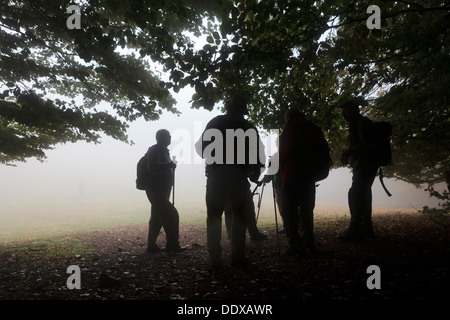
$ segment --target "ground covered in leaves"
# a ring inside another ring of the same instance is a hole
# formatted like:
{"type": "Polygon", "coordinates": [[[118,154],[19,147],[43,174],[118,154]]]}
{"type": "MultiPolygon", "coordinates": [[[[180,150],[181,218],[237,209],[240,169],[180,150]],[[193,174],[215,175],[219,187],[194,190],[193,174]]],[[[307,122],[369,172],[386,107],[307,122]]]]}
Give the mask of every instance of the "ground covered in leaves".
{"type": "MultiPolygon", "coordinates": [[[[180,225],[180,243],[188,248],[184,253],[176,254],[159,253],[150,255],[145,252],[146,247],[147,225],[122,226],[90,233],[69,235],[57,239],[28,242],[3,243],[0,247],[0,300],[119,300],[183,300],[338,300],[448,300],[450,237],[448,224],[436,223],[418,214],[379,214],[373,215],[377,238],[363,243],[344,243],[337,240],[337,236],[345,230],[349,218],[325,217],[316,218],[315,231],[318,253],[311,256],[285,257],[282,252],[286,245],[286,237],[282,233],[277,237],[274,225],[269,223],[261,224],[260,229],[269,236],[265,241],[247,241],[247,253],[251,263],[247,268],[234,268],[230,266],[228,241],[223,237],[225,271],[219,273],[210,271],[207,259],[205,227],[201,225],[180,225]],[[67,283],[70,274],[66,272],[69,265],[79,266],[81,271],[81,289],[68,290],[67,283]],[[369,290],[366,283],[371,274],[367,270],[370,265],[379,266],[381,273],[381,289],[369,290]]],[[[159,237],[160,244],[164,247],[164,232],[159,237]]]]}

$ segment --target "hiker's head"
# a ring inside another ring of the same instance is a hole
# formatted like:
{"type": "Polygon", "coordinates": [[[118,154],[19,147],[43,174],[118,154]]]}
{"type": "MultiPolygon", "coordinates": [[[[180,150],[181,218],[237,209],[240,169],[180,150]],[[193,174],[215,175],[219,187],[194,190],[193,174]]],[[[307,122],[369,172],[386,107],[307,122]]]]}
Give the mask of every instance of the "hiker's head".
{"type": "Polygon", "coordinates": [[[248,104],[247,98],[242,94],[235,94],[227,103],[226,101],[225,107],[227,114],[242,116],[244,115],[248,115],[247,102],[248,104]]]}
{"type": "Polygon", "coordinates": [[[296,106],[290,108],[285,112],[284,119],[286,123],[289,121],[294,120],[302,122],[304,122],[306,121],[306,117],[304,113],[301,112],[296,106]]]}
{"type": "Polygon", "coordinates": [[[156,141],[158,145],[161,145],[167,147],[171,142],[171,136],[169,131],[165,129],[160,129],[162,130],[158,130],[156,134],[156,141]]]}
{"type": "Polygon", "coordinates": [[[352,121],[359,113],[360,112],[359,107],[361,105],[361,101],[355,98],[346,102],[340,106],[344,119],[348,122],[352,121]]]}

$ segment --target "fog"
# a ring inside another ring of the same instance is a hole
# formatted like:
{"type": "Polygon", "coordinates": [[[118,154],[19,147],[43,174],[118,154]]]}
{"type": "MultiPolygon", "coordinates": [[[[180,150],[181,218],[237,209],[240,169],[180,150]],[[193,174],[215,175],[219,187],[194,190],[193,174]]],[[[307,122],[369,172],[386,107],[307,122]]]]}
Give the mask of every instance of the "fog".
{"type": "MultiPolygon", "coordinates": [[[[136,163],[149,147],[155,143],[155,132],[162,128],[168,129],[173,134],[172,145],[168,147],[176,154],[179,161],[175,176],[175,203],[183,222],[183,217],[195,215],[206,217],[204,200],[206,179],[204,173],[204,165],[195,154],[193,145],[208,121],[220,111],[191,110],[189,102],[189,95],[185,92],[176,96],[178,102],[177,107],[183,114],[179,117],[172,114],[164,114],[159,121],[147,122],[141,120],[130,124],[129,137],[135,144],[130,145],[105,137],[102,144],[97,145],[85,143],[59,145],[53,150],[47,152],[48,159],[42,163],[32,159],[24,163],[17,163],[15,167],[0,165],[0,238],[17,233],[27,233],[50,229],[70,229],[81,224],[124,223],[147,223],[149,216],[150,206],[144,192],[135,189],[136,163]]],[[[385,210],[420,209],[425,205],[437,205],[428,197],[428,193],[404,182],[386,179],[385,184],[394,196],[388,197],[382,188],[377,176],[373,189],[373,205],[375,210],[385,210]]],[[[329,177],[320,183],[317,189],[316,213],[327,212],[347,214],[347,193],[351,183],[351,173],[349,169],[344,168],[336,170],[332,170],[329,177]]],[[[273,208],[272,187],[270,183],[265,187],[261,210],[261,216],[273,217],[273,208]]],[[[265,142],[268,156],[276,151],[269,136],[265,142]]]]}

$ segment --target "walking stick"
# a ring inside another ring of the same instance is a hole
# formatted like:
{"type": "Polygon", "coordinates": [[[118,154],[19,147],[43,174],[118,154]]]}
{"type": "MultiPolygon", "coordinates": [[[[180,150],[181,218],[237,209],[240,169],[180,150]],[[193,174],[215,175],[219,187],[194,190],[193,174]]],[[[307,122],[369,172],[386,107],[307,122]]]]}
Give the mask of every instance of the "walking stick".
{"type": "Polygon", "coordinates": [[[278,227],[277,216],[276,199],[275,194],[274,179],[272,179],[272,187],[273,191],[274,207],[275,217],[276,229],[277,239],[278,253],[280,256],[280,247],[279,236],[278,227]]]}
{"type": "Polygon", "coordinates": [[[259,195],[258,204],[258,210],[256,220],[256,224],[257,224],[259,216],[261,205],[263,195],[265,184],[265,182],[264,182],[261,190],[261,194],[259,195]]]}
{"type": "MultiPolygon", "coordinates": [[[[172,197],[172,203],[174,206],[174,202],[175,188],[175,168],[173,168],[173,179],[172,183],[173,181],[172,197]]],[[[177,163],[176,158],[176,156],[173,156],[172,158],[172,162],[176,164],[177,163]]]]}
{"type": "Polygon", "coordinates": [[[260,185],[260,183],[257,183],[253,191],[252,192],[252,196],[254,196],[257,189],[260,185]]]}

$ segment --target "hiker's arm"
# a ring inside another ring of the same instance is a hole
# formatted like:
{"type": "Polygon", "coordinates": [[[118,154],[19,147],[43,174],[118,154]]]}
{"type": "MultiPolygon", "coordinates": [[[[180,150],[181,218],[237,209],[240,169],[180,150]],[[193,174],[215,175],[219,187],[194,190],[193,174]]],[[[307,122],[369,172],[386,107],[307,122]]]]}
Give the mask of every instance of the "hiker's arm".
{"type": "Polygon", "coordinates": [[[169,159],[166,159],[169,161],[163,161],[162,158],[163,158],[160,152],[153,152],[155,153],[150,153],[148,159],[149,169],[151,174],[156,174],[156,175],[165,173],[169,170],[176,168],[176,164],[169,159]]]}
{"type": "Polygon", "coordinates": [[[286,127],[283,132],[283,133],[280,137],[279,143],[280,147],[279,146],[280,165],[282,161],[283,163],[292,156],[292,149],[291,128],[287,127],[286,127]]]}
{"type": "Polygon", "coordinates": [[[176,164],[173,162],[169,162],[167,163],[149,163],[149,169],[151,174],[156,174],[154,175],[163,174],[165,173],[169,170],[175,169],[176,168],[176,164]]]}
{"type": "Polygon", "coordinates": [[[277,174],[279,171],[279,152],[275,152],[270,158],[268,166],[266,173],[266,177],[267,176],[271,178],[267,178],[269,182],[271,180],[272,176],[277,174]]]}
{"type": "Polygon", "coordinates": [[[293,174],[293,170],[291,161],[293,156],[295,147],[293,144],[293,128],[289,126],[286,126],[283,131],[279,139],[279,167],[282,174],[283,178],[291,179],[293,174]]]}
{"type": "Polygon", "coordinates": [[[203,159],[205,159],[204,152],[205,147],[211,143],[213,141],[206,139],[205,141],[205,133],[213,127],[215,123],[215,119],[214,119],[207,123],[207,124],[204,131],[203,132],[198,140],[195,144],[195,149],[198,155],[203,159]]]}

